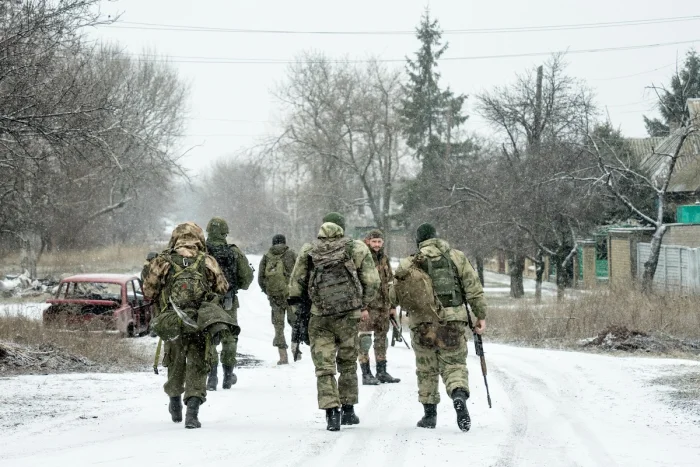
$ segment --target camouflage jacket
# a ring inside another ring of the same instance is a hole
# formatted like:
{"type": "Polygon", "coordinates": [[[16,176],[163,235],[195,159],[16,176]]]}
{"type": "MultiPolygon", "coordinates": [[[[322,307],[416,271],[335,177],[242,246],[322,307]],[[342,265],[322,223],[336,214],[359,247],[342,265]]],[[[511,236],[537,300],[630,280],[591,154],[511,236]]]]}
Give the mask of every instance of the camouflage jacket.
{"type": "MultiPolygon", "coordinates": [[[[200,227],[193,223],[189,222],[177,226],[174,230],[167,249],[162,252],[151,261],[146,275],[143,279],[143,288],[145,296],[161,304],[167,302],[167,297],[160,296],[164,291],[165,282],[171,265],[166,256],[169,251],[174,250],[180,255],[186,257],[195,257],[202,252],[206,252],[204,235],[200,227]]],[[[224,295],[228,289],[228,284],[215,259],[207,254],[205,260],[206,276],[213,293],[224,295]]]]}
{"type": "MultiPolygon", "coordinates": [[[[363,242],[355,240],[352,246],[352,259],[355,265],[363,291],[362,304],[367,307],[375,297],[380,285],[380,280],[370,250],[363,242]]],[[[307,289],[309,274],[308,266],[310,262],[309,253],[314,245],[308,243],[303,246],[297,258],[289,284],[289,298],[301,298],[307,289]]],[[[323,223],[317,236],[320,241],[341,238],[344,234],[343,229],[334,223],[323,223]]],[[[312,304],[311,314],[319,314],[317,308],[312,304]]],[[[359,319],[361,309],[353,313],[359,319]]]]}
{"type": "MultiPolygon", "coordinates": [[[[451,249],[448,243],[441,239],[433,238],[420,243],[419,249],[422,254],[429,258],[437,258],[448,251],[450,258],[454,264],[461,282],[464,295],[475,316],[479,319],[485,319],[487,307],[485,301],[482,287],[477,274],[462,251],[451,249]]],[[[455,307],[448,307],[444,308],[445,316],[444,321],[460,321],[467,322],[467,310],[465,304],[455,307]]],[[[397,269],[397,273],[403,269],[409,268],[414,256],[410,256],[401,260],[397,269]]],[[[392,303],[396,304],[395,297],[392,292],[392,303]]]]}
{"type": "Polygon", "coordinates": [[[386,310],[391,307],[390,293],[390,289],[393,285],[393,274],[389,259],[384,253],[383,249],[378,252],[371,251],[372,256],[376,266],[380,280],[380,286],[377,294],[374,300],[370,302],[369,307],[375,309],[386,310]]]}
{"type": "Polygon", "coordinates": [[[263,293],[266,293],[266,280],[265,273],[268,255],[282,255],[282,259],[284,267],[284,274],[288,281],[291,276],[297,257],[295,252],[286,245],[278,244],[279,245],[274,245],[268,250],[268,254],[263,255],[259,264],[258,275],[258,283],[263,293]]]}

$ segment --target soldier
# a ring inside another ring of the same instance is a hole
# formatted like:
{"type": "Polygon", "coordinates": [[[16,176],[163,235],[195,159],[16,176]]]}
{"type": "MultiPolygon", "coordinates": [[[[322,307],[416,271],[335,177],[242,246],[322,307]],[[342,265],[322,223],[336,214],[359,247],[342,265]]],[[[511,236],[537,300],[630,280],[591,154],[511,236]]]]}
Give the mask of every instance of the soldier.
{"type": "Polygon", "coordinates": [[[386,355],[388,344],[388,339],[387,335],[390,327],[390,316],[396,317],[396,309],[392,307],[389,295],[389,289],[393,280],[393,275],[388,257],[384,254],[383,245],[383,232],[378,229],[372,229],[365,237],[365,242],[370,249],[380,278],[380,287],[376,297],[369,305],[369,319],[360,323],[359,332],[360,347],[358,360],[362,371],[362,385],[376,385],[380,383],[399,383],[400,379],[392,377],[386,370],[386,355]],[[372,375],[370,367],[369,349],[372,345],[372,333],[374,333],[374,351],[376,362],[377,378],[372,375]]]}
{"type": "Polygon", "coordinates": [[[148,275],[150,270],[150,264],[152,260],[156,257],[158,253],[154,252],[149,252],[147,255],[146,260],[143,265],[142,268],[141,274],[140,276],[142,284],[148,275]]]}
{"type": "MultiPolygon", "coordinates": [[[[288,284],[296,259],[296,253],[287,246],[285,235],[277,234],[272,237],[272,246],[260,261],[258,272],[258,282],[261,289],[267,296],[271,306],[271,318],[275,333],[272,345],[278,348],[280,360],[276,363],[280,365],[288,363],[287,345],[284,333],[285,313],[290,326],[294,325],[295,318],[293,310],[287,303],[288,291],[288,284]]],[[[292,352],[299,343],[292,343],[292,352]]]]}
{"type": "MultiPolygon", "coordinates": [[[[289,286],[290,303],[296,307],[306,289],[312,302],[308,333],[317,380],[318,407],[326,412],[327,430],[338,431],[341,425],[351,425],[360,423],[353,406],[358,402],[357,358],[358,350],[358,327],[360,319],[364,321],[369,319],[368,305],[373,299],[379,287],[379,277],[370,252],[365,243],[344,237],[345,218],[337,213],[330,213],[325,216],[316,241],[303,246],[295,264],[289,286]],[[336,368],[340,375],[336,382],[336,368]]],[[[297,321],[305,318],[297,315],[297,321]]]]}
{"type": "MultiPolygon", "coordinates": [[[[237,290],[247,290],[253,279],[253,271],[245,255],[236,245],[228,243],[226,239],[229,229],[227,222],[219,217],[213,217],[207,225],[207,235],[206,246],[208,253],[216,259],[224,274],[229,284],[229,288],[225,295],[224,302],[224,308],[229,314],[237,325],[237,313],[239,305],[237,290]]],[[[222,389],[230,389],[237,381],[237,377],[233,371],[237,361],[237,352],[238,334],[231,334],[221,339],[222,350],[221,355],[221,360],[224,376],[222,389]]],[[[211,367],[207,384],[207,390],[216,390],[218,383],[218,369],[219,357],[216,347],[211,347],[213,363],[211,367]]]]}
{"type": "MultiPolygon", "coordinates": [[[[223,295],[228,288],[228,284],[215,259],[206,254],[204,234],[201,228],[194,223],[189,222],[178,225],[174,230],[167,249],[151,261],[149,270],[144,278],[144,295],[157,302],[159,315],[168,311],[173,311],[173,285],[178,276],[177,271],[184,271],[178,278],[186,277],[192,280],[188,283],[194,289],[199,289],[223,295]],[[203,274],[197,273],[204,270],[203,274]]],[[[199,406],[206,401],[206,376],[209,368],[206,349],[210,341],[203,331],[180,334],[176,339],[166,341],[163,365],[168,368],[167,381],[163,388],[170,398],[169,411],[173,422],[182,422],[182,393],[187,407],[185,422],[185,428],[201,428],[198,418],[199,406]]]]}
{"type": "Polygon", "coordinates": [[[431,302],[439,300],[436,307],[420,310],[411,310],[409,318],[412,342],[416,360],[419,400],[424,406],[424,416],[416,425],[425,428],[436,428],[437,405],[440,401],[438,386],[440,376],[456,410],[458,427],[465,432],[470,429],[471,420],[465,403],[469,396],[468,373],[466,365],[467,349],[467,302],[477,318],[475,330],[479,335],[485,331],[486,305],[481,284],[476,273],[463,253],[450,247],[447,242],[438,238],[434,226],[426,223],[418,226],[416,238],[419,250],[418,254],[402,259],[395,273],[395,296],[400,293],[403,278],[409,276],[409,268],[419,268],[428,275],[432,284],[431,302]]]}

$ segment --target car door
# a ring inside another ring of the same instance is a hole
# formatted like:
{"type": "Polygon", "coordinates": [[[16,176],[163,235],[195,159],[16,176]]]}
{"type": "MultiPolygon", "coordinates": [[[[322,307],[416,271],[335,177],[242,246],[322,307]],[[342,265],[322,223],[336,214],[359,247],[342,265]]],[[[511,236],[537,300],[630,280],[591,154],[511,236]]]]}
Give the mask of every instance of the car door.
{"type": "Polygon", "coordinates": [[[128,282],[127,287],[127,295],[134,314],[134,322],[137,329],[137,335],[147,331],[150,320],[150,307],[143,294],[140,280],[135,279],[128,282]]]}

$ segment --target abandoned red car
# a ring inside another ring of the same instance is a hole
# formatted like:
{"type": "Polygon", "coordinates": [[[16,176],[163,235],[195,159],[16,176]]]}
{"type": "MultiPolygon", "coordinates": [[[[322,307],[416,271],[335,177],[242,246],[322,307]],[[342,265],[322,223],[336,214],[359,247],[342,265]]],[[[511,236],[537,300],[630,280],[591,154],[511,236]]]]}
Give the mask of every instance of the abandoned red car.
{"type": "Polygon", "coordinates": [[[51,305],[43,312],[43,323],[50,325],[64,324],[69,327],[84,326],[89,328],[118,330],[122,336],[134,337],[147,334],[154,305],[144,297],[140,279],[134,275],[112,274],[80,274],[63,279],[59,284],[55,297],[46,301],[51,305]]]}

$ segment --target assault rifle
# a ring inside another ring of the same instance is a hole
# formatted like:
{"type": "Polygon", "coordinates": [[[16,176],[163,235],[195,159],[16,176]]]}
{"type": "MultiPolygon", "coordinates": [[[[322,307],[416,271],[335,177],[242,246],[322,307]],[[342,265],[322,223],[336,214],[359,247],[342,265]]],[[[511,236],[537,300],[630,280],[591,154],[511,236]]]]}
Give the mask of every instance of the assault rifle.
{"type": "Polygon", "coordinates": [[[480,357],[481,367],[487,394],[487,400],[490,409],[492,405],[487,379],[487,368],[484,353],[482,336],[476,332],[471,316],[470,310],[468,307],[467,311],[468,319],[468,323],[473,333],[475,349],[476,355],[480,357]]]}
{"type": "Polygon", "coordinates": [[[298,361],[300,354],[300,346],[302,342],[310,346],[310,342],[308,332],[308,326],[311,315],[311,301],[306,293],[300,298],[293,299],[287,303],[291,306],[298,305],[298,308],[295,321],[292,330],[291,342],[297,344],[293,353],[293,361],[298,361]]]}
{"type": "MultiPolygon", "coordinates": [[[[403,338],[402,331],[402,327],[398,324],[396,319],[390,315],[389,319],[393,327],[392,332],[392,337],[391,346],[394,346],[396,341],[400,342],[404,342],[408,349],[412,349],[411,348],[407,341],[403,338]]],[[[401,319],[402,315],[402,309],[400,312],[399,319],[401,319]]]]}

